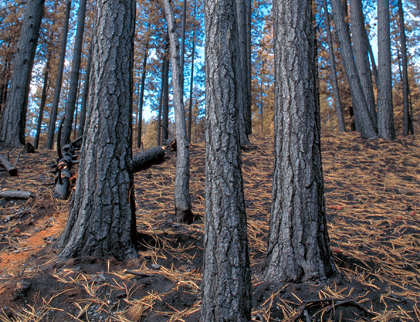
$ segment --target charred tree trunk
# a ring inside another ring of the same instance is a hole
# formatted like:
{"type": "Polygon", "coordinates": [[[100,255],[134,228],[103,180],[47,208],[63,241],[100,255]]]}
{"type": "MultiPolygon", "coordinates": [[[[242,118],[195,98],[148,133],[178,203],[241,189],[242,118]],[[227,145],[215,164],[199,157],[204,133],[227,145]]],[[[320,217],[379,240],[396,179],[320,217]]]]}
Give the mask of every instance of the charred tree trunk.
{"type": "Polygon", "coordinates": [[[311,15],[311,0],[290,1],[284,0],[275,0],[273,4],[274,19],[275,89],[275,147],[273,191],[265,277],[266,281],[290,282],[299,283],[305,281],[319,282],[331,276],[334,271],[330,253],[327,229],[320,143],[320,116],[316,100],[315,67],[315,38],[311,15]]]}
{"type": "Polygon", "coordinates": [[[58,260],[81,256],[114,257],[119,260],[127,260],[138,256],[134,245],[136,236],[135,209],[133,178],[131,173],[132,161],[132,126],[133,52],[135,17],[135,0],[98,0],[96,10],[96,25],[93,43],[92,73],[86,125],[78,177],[66,228],[59,240],[64,248],[59,255],[58,260]]]}
{"type": "Polygon", "coordinates": [[[162,64],[161,73],[161,88],[159,101],[158,116],[157,136],[157,146],[161,146],[162,144],[161,134],[162,134],[161,128],[162,120],[162,108],[163,102],[164,82],[166,67],[166,61],[164,57],[162,64]]]}
{"type": "Polygon", "coordinates": [[[144,98],[145,84],[147,62],[148,56],[148,46],[146,46],[146,49],[143,61],[142,70],[142,75],[140,93],[140,97],[138,111],[138,122],[137,143],[137,147],[140,148],[141,146],[142,125],[142,115],[144,98]]]}
{"type": "Polygon", "coordinates": [[[79,75],[80,71],[81,57],[83,38],[84,28],[85,24],[86,4],[86,0],[80,0],[78,12],[78,21],[74,47],[73,57],[70,78],[70,84],[65,113],[66,116],[64,126],[63,124],[61,143],[62,146],[69,143],[71,134],[78,91],[79,75]]]}
{"type": "Polygon", "coordinates": [[[44,8],[44,0],[29,0],[27,2],[18,47],[15,53],[13,65],[13,73],[9,92],[0,122],[0,145],[14,147],[25,145],[25,137],[26,119],[28,99],[32,70],[39,34],[40,27],[44,8]]]}
{"type": "Polygon", "coordinates": [[[43,117],[43,114],[46,100],[46,96],[48,88],[48,84],[49,68],[50,59],[48,58],[45,68],[44,73],[44,79],[42,92],[40,106],[37,125],[37,130],[34,143],[34,149],[38,149],[39,140],[41,129],[43,117]]]}
{"type": "MultiPolygon", "coordinates": [[[[165,56],[165,72],[163,82],[164,80],[163,93],[163,98],[162,119],[162,142],[164,142],[168,140],[168,136],[169,108],[169,60],[168,56],[165,56]]],[[[169,42],[169,35],[168,33],[167,40],[167,45],[169,42]]]]}
{"type": "MultiPolygon", "coordinates": [[[[193,42],[192,53],[191,71],[190,84],[190,88],[189,107],[188,128],[188,140],[189,144],[191,142],[192,132],[192,112],[193,94],[194,74],[194,70],[195,50],[195,29],[193,29],[192,42],[193,42]]],[[[196,13],[196,1],[194,1],[194,12],[193,14],[195,17],[196,13]]]]}
{"type": "Polygon", "coordinates": [[[237,69],[240,65],[237,54],[239,43],[237,27],[237,8],[235,0],[206,0],[205,4],[206,68],[206,160],[205,219],[204,262],[203,270],[201,320],[206,322],[227,321],[251,321],[251,286],[248,248],[246,210],[243,191],[243,184],[241,168],[241,150],[239,132],[239,98],[236,89],[243,80],[239,78],[241,74],[237,69]]]}
{"type": "Polygon", "coordinates": [[[69,20],[70,13],[71,1],[67,1],[65,17],[63,32],[63,39],[61,45],[60,62],[59,60],[58,72],[55,91],[54,94],[54,98],[50,120],[49,125],[48,132],[47,149],[52,149],[53,145],[55,130],[56,123],[61,91],[63,73],[65,58],[69,20]]]}
{"type": "Polygon", "coordinates": [[[89,85],[90,75],[92,60],[92,42],[89,49],[88,58],[86,69],[86,72],[83,90],[82,97],[80,116],[79,123],[78,135],[79,137],[83,135],[84,131],[85,122],[86,116],[86,106],[88,97],[89,89],[89,85]]]}

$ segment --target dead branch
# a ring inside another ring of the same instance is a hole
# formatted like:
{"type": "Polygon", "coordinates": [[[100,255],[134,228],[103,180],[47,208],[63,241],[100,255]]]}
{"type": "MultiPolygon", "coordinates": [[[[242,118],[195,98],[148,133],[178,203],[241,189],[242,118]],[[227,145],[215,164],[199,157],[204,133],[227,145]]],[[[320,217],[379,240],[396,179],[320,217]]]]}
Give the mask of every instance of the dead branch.
{"type": "Polygon", "coordinates": [[[17,176],[18,172],[16,167],[16,163],[14,167],[6,158],[5,159],[1,153],[0,156],[0,161],[1,163],[8,172],[10,176],[17,176]]]}
{"type": "Polygon", "coordinates": [[[23,191],[0,191],[0,198],[18,199],[22,199],[26,200],[29,199],[32,195],[32,193],[31,192],[23,191]]]}

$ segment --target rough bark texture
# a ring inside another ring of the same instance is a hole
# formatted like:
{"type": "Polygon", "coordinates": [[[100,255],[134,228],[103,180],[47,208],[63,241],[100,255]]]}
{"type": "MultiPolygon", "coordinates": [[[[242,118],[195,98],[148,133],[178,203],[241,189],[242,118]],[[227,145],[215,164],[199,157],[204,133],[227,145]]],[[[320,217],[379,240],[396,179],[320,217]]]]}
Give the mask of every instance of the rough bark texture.
{"type": "Polygon", "coordinates": [[[88,59],[86,68],[86,72],[83,90],[82,97],[80,115],[78,133],[79,138],[82,134],[83,136],[86,117],[86,106],[88,98],[89,88],[90,75],[92,58],[92,45],[91,43],[89,50],[88,59]]]}
{"type": "Polygon", "coordinates": [[[189,157],[189,150],[185,120],[185,110],[183,102],[183,84],[182,69],[180,65],[179,48],[179,42],[176,30],[174,14],[169,0],[163,0],[168,25],[170,42],[170,54],[172,66],[172,89],[175,114],[177,151],[177,158],[175,184],[174,192],[175,210],[175,222],[192,223],[193,217],[191,210],[191,201],[189,187],[189,179],[190,175],[189,168],[190,164],[189,157]]]}
{"type": "Polygon", "coordinates": [[[239,51],[238,44],[236,0],[206,0],[205,5],[206,65],[206,185],[205,194],[206,206],[205,215],[204,266],[202,290],[202,321],[208,322],[217,321],[251,321],[251,289],[247,234],[246,235],[247,223],[242,181],[239,130],[239,105],[236,89],[240,81],[237,62],[239,51]]]}
{"type": "Polygon", "coordinates": [[[376,135],[375,127],[373,121],[370,117],[360,80],[355,63],[349,35],[345,21],[343,7],[340,0],[331,0],[333,15],[341,53],[351,94],[353,104],[356,128],[361,134],[362,138],[368,138],[375,137],[376,135]]]}
{"type": "Polygon", "coordinates": [[[60,98],[62,83],[63,71],[64,67],[66,47],[67,43],[67,39],[71,1],[67,1],[65,17],[63,31],[63,39],[61,45],[60,62],[59,60],[58,72],[55,91],[54,94],[54,98],[48,131],[48,135],[47,146],[48,149],[53,149],[53,144],[56,124],[58,108],[60,98]]]}
{"type": "Polygon", "coordinates": [[[164,147],[158,146],[157,146],[140,153],[133,156],[132,167],[132,173],[134,173],[147,169],[152,165],[161,163],[164,161],[165,151],[164,147]]]}
{"type": "Polygon", "coordinates": [[[13,65],[13,73],[9,90],[0,125],[0,145],[14,147],[25,145],[25,137],[26,119],[28,99],[31,75],[39,34],[40,27],[44,8],[44,0],[29,0],[27,3],[18,46],[16,50],[13,65]]]}
{"type": "Polygon", "coordinates": [[[378,131],[379,137],[391,140],[395,139],[394,121],[392,101],[392,85],[391,62],[390,26],[389,7],[389,0],[378,0],[377,6],[378,26],[378,78],[379,82],[378,87],[378,96],[377,100],[378,110],[378,131]]]}
{"type": "Polygon", "coordinates": [[[314,33],[311,16],[311,0],[292,1],[288,0],[275,0],[273,6],[274,13],[275,57],[275,149],[273,191],[265,280],[290,282],[321,281],[332,275],[333,271],[326,222],[326,211],[320,145],[320,121],[316,103],[314,33]]]}
{"type": "Polygon", "coordinates": [[[43,117],[43,115],[46,99],[47,90],[48,86],[49,66],[49,59],[48,59],[45,67],[44,74],[44,79],[42,92],[40,105],[38,118],[37,125],[37,130],[34,142],[34,149],[38,149],[39,140],[41,129],[43,117]]]}
{"type": "Polygon", "coordinates": [[[81,56],[85,21],[86,7],[86,0],[80,0],[79,4],[78,15],[78,22],[76,34],[74,47],[72,64],[70,78],[70,85],[67,99],[66,106],[65,114],[66,116],[62,131],[61,144],[62,146],[66,144],[70,143],[70,138],[71,134],[78,91],[79,76],[81,60],[81,56]]]}
{"type": "Polygon", "coordinates": [[[366,34],[366,30],[364,24],[363,6],[361,0],[350,0],[351,23],[352,29],[352,38],[355,60],[356,66],[365,98],[369,115],[376,130],[377,128],[377,117],[375,103],[371,73],[369,64],[368,47],[366,34]]]}
{"type": "Polygon", "coordinates": [[[337,76],[335,61],[334,52],[334,47],[332,39],[331,31],[330,26],[330,19],[328,11],[328,8],[326,0],[323,0],[324,15],[325,17],[327,33],[328,48],[328,52],[330,61],[331,79],[332,86],[334,95],[334,102],[336,110],[338,123],[340,132],[345,132],[345,123],[339,90],[337,76]]]}
{"type": "Polygon", "coordinates": [[[402,0],[398,0],[398,12],[400,20],[399,22],[400,36],[401,47],[402,65],[402,70],[403,92],[403,118],[404,126],[403,135],[405,136],[410,134],[414,134],[414,130],[412,120],[412,116],[410,115],[409,102],[409,92],[408,71],[407,52],[406,43],[406,39],[404,21],[404,13],[402,4],[402,0]]]}
{"type": "Polygon", "coordinates": [[[60,239],[60,245],[65,246],[60,254],[59,259],[81,256],[114,257],[119,260],[129,259],[137,256],[134,244],[136,233],[133,179],[131,172],[132,147],[132,131],[131,120],[132,116],[133,66],[133,48],[135,13],[135,0],[97,0],[96,21],[93,52],[90,95],[88,105],[87,120],[78,177],[66,228],[60,239]]]}

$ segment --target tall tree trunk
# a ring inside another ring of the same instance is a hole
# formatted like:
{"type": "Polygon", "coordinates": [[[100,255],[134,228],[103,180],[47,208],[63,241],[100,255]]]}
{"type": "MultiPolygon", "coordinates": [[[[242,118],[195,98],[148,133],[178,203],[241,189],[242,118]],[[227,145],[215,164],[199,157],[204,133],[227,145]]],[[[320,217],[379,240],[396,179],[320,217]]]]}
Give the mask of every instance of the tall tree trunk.
{"type": "Polygon", "coordinates": [[[305,281],[319,282],[333,275],[334,270],[330,254],[326,220],[326,213],[320,144],[320,115],[316,100],[314,30],[311,17],[311,0],[290,1],[286,0],[275,0],[273,4],[274,19],[275,89],[275,150],[272,206],[270,220],[265,280],[297,283],[305,281]]]}
{"type": "Polygon", "coordinates": [[[146,71],[148,55],[149,50],[147,45],[146,50],[144,56],[142,68],[142,77],[141,82],[140,95],[138,111],[138,123],[137,142],[137,147],[139,148],[141,147],[141,143],[142,123],[142,115],[144,98],[145,82],[146,75],[147,69],[146,71]]]}
{"type": "Polygon", "coordinates": [[[170,64],[169,59],[166,55],[165,60],[165,72],[163,82],[164,80],[163,93],[163,98],[162,117],[162,142],[168,140],[169,113],[169,72],[170,64]]]}
{"type": "Polygon", "coordinates": [[[70,84],[66,106],[65,115],[65,119],[62,130],[61,141],[61,146],[62,146],[70,142],[70,137],[72,128],[73,120],[74,113],[76,105],[76,101],[78,90],[78,85],[80,68],[83,37],[85,23],[86,5],[86,0],[80,0],[78,12],[78,22],[74,46],[73,57],[70,78],[70,84]]]}
{"type": "Polygon", "coordinates": [[[402,60],[402,70],[403,92],[403,116],[404,126],[403,135],[405,136],[410,134],[414,134],[414,131],[412,122],[412,118],[410,114],[409,103],[409,93],[408,70],[407,54],[406,43],[406,38],[404,22],[404,13],[401,0],[398,0],[398,11],[400,19],[399,23],[400,33],[401,50],[402,60]]]}
{"type": "Polygon", "coordinates": [[[161,146],[162,145],[161,134],[162,133],[161,129],[162,115],[162,111],[164,87],[164,83],[166,68],[166,60],[165,55],[162,62],[161,75],[161,86],[159,102],[158,115],[157,137],[157,146],[161,146]]]}
{"type": "Polygon", "coordinates": [[[81,106],[80,117],[79,122],[78,137],[82,136],[84,132],[85,121],[86,117],[86,106],[88,97],[89,89],[91,65],[92,65],[92,53],[93,47],[91,42],[88,55],[88,62],[87,60],[85,79],[83,88],[81,106]]]}
{"type": "Polygon", "coordinates": [[[174,14],[169,0],[164,0],[164,6],[168,25],[170,42],[170,53],[172,69],[172,79],[173,97],[175,116],[176,129],[177,151],[176,173],[174,193],[175,209],[175,221],[183,223],[192,223],[193,219],[191,208],[191,201],[189,188],[190,166],[188,141],[185,120],[185,110],[182,97],[183,93],[182,88],[183,84],[182,69],[180,65],[179,52],[179,44],[178,35],[176,31],[174,14]]]}
{"type": "Polygon", "coordinates": [[[44,8],[44,0],[28,0],[26,6],[19,42],[15,55],[13,65],[13,74],[11,80],[10,88],[0,123],[0,145],[15,147],[25,144],[25,137],[26,119],[28,99],[32,69],[38,40],[40,27],[44,8]]]}
{"type": "Polygon", "coordinates": [[[377,118],[371,73],[368,54],[368,45],[366,41],[366,30],[364,24],[363,8],[361,0],[350,0],[351,23],[352,29],[352,37],[355,60],[356,66],[365,98],[368,112],[374,126],[375,130],[377,130],[377,118]]]}
{"type": "Polygon", "coordinates": [[[183,100],[184,86],[184,68],[185,48],[185,42],[186,22],[186,14],[187,0],[184,0],[183,3],[182,23],[181,44],[181,59],[180,63],[181,73],[181,80],[182,90],[181,95],[182,93],[182,98],[183,100]]]}
{"type": "Polygon", "coordinates": [[[327,1],[323,0],[323,4],[326,27],[327,31],[328,51],[330,61],[331,79],[331,84],[333,89],[334,97],[334,102],[336,110],[338,123],[340,132],[345,132],[345,123],[344,119],[342,106],[341,101],[338,84],[336,67],[335,63],[334,50],[330,26],[330,19],[328,11],[327,1]]]}
{"type": "Polygon", "coordinates": [[[133,52],[135,17],[135,0],[97,0],[97,27],[94,36],[93,61],[91,83],[85,134],[75,193],[73,197],[66,228],[60,239],[60,245],[65,247],[59,255],[59,259],[64,259],[81,256],[114,257],[120,261],[136,257],[137,253],[134,247],[136,232],[133,178],[131,171],[132,155],[132,130],[133,52]]]}
{"type": "Polygon", "coordinates": [[[395,139],[394,119],[393,115],[392,96],[392,85],[391,62],[390,26],[389,9],[389,0],[378,0],[377,6],[378,26],[378,76],[379,80],[378,89],[378,97],[377,101],[378,107],[378,131],[379,137],[391,140],[395,139]]]}
{"type": "MultiPolygon", "coordinates": [[[[192,110],[193,94],[194,74],[194,69],[195,49],[195,30],[193,30],[193,37],[192,58],[191,67],[190,88],[189,107],[188,128],[188,140],[189,144],[191,142],[192,132],[192,110]]],[[[195,16],[196,8],[196,2],[194,5],[194,14],[195,16]]]]}
{"type": "Polygon", "coordinates": [[[48,132],[47,149],[52,149],[53,145],[56,122],[61,91],[62,85],[63,72],[65,59],[69,21],[71,4],[71,1],[67,1],[65,17],[63,31],[63,37],[61,45],[60,62],[59,60],[58,73],[56,83],[56,88],[55,88],[53,105],[49,123],[48,132]]]}
{"type": "Polygon", "coordinates": [[[353,105],[355,118],[356,128],[361,134],[362,138],[369,138],[377,136],[373,121],[370,117],[360,80],[355,63],[349,35],[344,18],[343,8],[340,0],[332,0],[331,2],[333,11],[333,15],[342,56],[348,82],[351,94],[353,105]]]}
{"type": "Polygon", "coordinates": [[[234,0],[205,0],[205,32],[206,42],[205,46],[206,90],[206,166],[204,264],[203,268],[201,320],[206,322],[227,321],[251,321],[251,284],[248,247],[246,211],[243,190],[243,184],[241,168],[241,150],[239,132],[239,122],[240,104],[236,89],[239,83],[244,81],[240,78],[241,73],[236,69],[241,65],[236,62],[239,43],[237,27],[237,7],[234,0]]]}
{"type": "Polygon", "coordinates": [[[44,71],[44,79],[42,92],[40,106],[37,125],[37,131],[35,136],[34,145],[34,149],[38,149],[40,135],[44,109],[46,100],[46,96],[48,88],[48,82],[50,58],[48,58],[44,71]]]}
{"type": "Polygon", "coordinates": [[[252,134],[252,66],[251,62],[252,58],[252,38],[251,36],[252,28],[251,24],[252,20],[252,6],[251,4],[252,0],[245,0],[246,8],[246,52],[247,86],[247,102],[246,107],[247,111],[246,116],[247,125],[246,123],[247,134],[252,134]]]}
{"type": "Polygon", "coordinates": [[[367,32],[365,34],[365,40],[367,44],[370,61],[371,69],[372,74],[375,80],[376,85],[377,87],[378,81],[378,74],[374,56],[373,52],[369,39],[367,32]]]}

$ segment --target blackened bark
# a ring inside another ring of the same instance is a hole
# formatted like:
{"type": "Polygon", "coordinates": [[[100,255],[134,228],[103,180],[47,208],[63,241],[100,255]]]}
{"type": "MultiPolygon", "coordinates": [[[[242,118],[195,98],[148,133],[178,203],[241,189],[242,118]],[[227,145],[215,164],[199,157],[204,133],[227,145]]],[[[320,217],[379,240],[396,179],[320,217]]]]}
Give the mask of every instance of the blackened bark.
{"type": "Polygon", "coordinates": [[[84,131],[85,122],[86,116],[86,106],[88,98],[90,74],[92,61],[92,44],[91,44],[89,49],[88,58],[86,69],[85,81],[84,82],[82,97],[81,106],[80,117],[79,122],[78,135],[79,137],[83,135],[84,131]]]}
{"type": "Polygon", "coordinates": [[[174,194],[175,208],[175,222],[192,223],[193,217],[191,210],[191,201],[189,187],[189,179],[190,175],[189,168],[190,164],[189,155],[189,150],[185,120],[185,110],[183,102],[183,82],[182,69],[180,64],[179,51],[179,42],[176,30],[174,14],[169,0],[164,0],[164,5],[166,17],[168,25],[170,42],[170,53],[172,69],[172,78],[173,98],[175,114],[177,151],[177,155],[176,172],[174,194]]]}
{"type": "Polygon", "coordinates": [[[237,15],[235,0],[205,0],[206,70],[206,184],[205,194],[206,206],[205,215],[204,266],[202,290],[202,321],[208,322],[217,321],[251,321],[251,292],[246,215],[241,168],[241,157],[239,131],[239,105],[236,89],[243,80],[239,79],[238,66],[239,45],[236,19],[237,15]]]}
{"type": "Polygon", "coordinates": [[[194,69],[195,49],[195,41],[194,37],[195,35],[195,31],[193,31],[193,38],[192,57],[191,68],[190,87],[189,107],[188,127],[188,140],[189,144],[191,142],[192,132],[192,114],[193,94],[194,74],[194,69]]]}
{"type": "Polygon", "coordinates": [[[60,98],[62,83],[63,73],[65,58],[69,20],[70,13],[71,1],[67,1],[65,17],[64,25],[63,30],[63,37],[61,45],[60,62],[59,60],[58,72],[55,91],[54,94],[54,99],[49,123],[48,132],[47,149],[52,149],[53,147],[54,136],[57,117],[58,109],[60,98]]]}
{"type": "Polygon", "coordinates": [[[140,148],[141,146],[142,123],[142,115],[144,98],[145,84],[146,72],[148,71],[146,70],[147,64],[148,54],[149,50],[147,45],[143,61],[142,70],[142,75],[140,93],[140,97],[138,111],[138,120],[137,143],[137,147],[140,148]]]}
{"type": "Polygon", "coordinates": [[[344,67],[345,67],[346,75],[349,85],[353,104],[356,128],[361,134],[362,138],[368,138],[375,137],[376,135],[375,127],[373,121],[370,117],[360,80],[355,63],[349,35],[345,21],[343,7],[340,0],[331,0],[334,20],[344,67]]]}
{"type": "Polygon", "coordinates": [[[2,116],[0,122],[0,145],[14,147],[25,145],[25,137],[26,119],[28,99],[31,75],[39,34],[40,27],[44,8],[44,0],[29,0],[27,3],[18,46],[15,55],[13,65],[13,74],[11,80],[10,88],[2,116]]]}
{"type": "Polygon", "coordinates": [[[247,80],[247,99],[246,108],[247,110],[246,115],[246,119],[247,125],[246,123],[247,134],[252,134],[252,67],[251,63],[252,47],[251,41],[252,39],[251,34],[252,30],[251,22],[252,18],[251,13],[252,15],[252,8],[251,4],[252,0],[245,0],[246,12],[246,58],[247,80]]]}
{"type": "Polygon", "coordinates": [[[133,156],[132,167],[132,173],[134,173],[147,169],[152,165],[156,164],[161,163],[164,161],[165,151],[164,147],[158,146],[157,146],[140,153],[133,156]]]}
{"type": "Polygon", "coordinates": [[[321,281],[332,275],[334,271],[329,248],[329,240],[327,230],[320,142],[320,116],[316,101],[314,33],[311,16],[311,0],[292,1],[276,0],[273,4],[274,19],[275,85],[275,150],[272,206],[271,211],[265,280],[286,282],[321,281]]]}
{"type": "Polygon", "coordinates": [[[136,233],[133,177],[131,173],[132,161],[132,126],[133,52],[135,17],[135,0],[98,0],[96,10],[96,23],[93,49],[92,68],[86,126],[78,177],[66,228],[60,239],[60,245],[65,247],[59,255],[59,259],[82,256],[91,256],[102,257],[113,256],[119,260],[126,260],[137,256],[134,245],[136,233]]]}
{"type": "Polygon", "coordinates": [[[65,114],[66,116],[62,131],[61,145],[69,144],[71,134],[78,91],[79,75],[80,71],[81,57],[83,38],[84,28],[85,24],[86,4],[86,0],[80,0],[79,4],[78,15],[78,22],[74,46],[73,57],[70,78],[70,84],[66,106],[65,114]]]}
{"type": "Polygon", "coordinates": [[[398,0],[398,12],[400,20],[399,22],[400,36],[401,47],[402,65],[402,70],[403,92],[403,120],[404,126],[403,135],[405,136],[410,134],[414,134],[414,130],[412,122],[412,118],[410,114],[409,103],[409,93],[408,70],[407,53],[406,42],[406,38],[404,22],[404,13],[402,4],[402,0],[398,0]]]}
{"type": "MultiPolygon", "coordinates": [[[[163,88],[163,96],[162,117],[162,123],[163,127],[161,131],[162,131],[162,142],[164,142],[169,139],[168,138],[168,134],[169,110],[169,59],[166,55],[165,58],[165,68],[163,88]]],[[[169,42],[169,35],[167,39],[167,45],[169,42]]]]}
{"type": "Polygon", "coordinates": [[[352,29],[352,38],[355,60],[356,66],[365,98],[369,115],[375,129],[377,131],[377,118],[371,73],[369,63],[367,38],[366,35],[366,30],[364,24],[364,19],[362,1],[360,0],[350,0],[351,23],[352,29]]]}
{"type": "Polygon", "coordinates": [[[34,148],[38,150],[39,139],[40,135],[44,109],[46,100],[46,95],[48,86],[48,82],[49,70],[50,59],[48,58],[45,68],[44,73],[44,79],[42,92],[39,112],[37,124],[37,131],[35,137],[34,144],[34,148]]]}
{"type": "Polygon", "coordinates": [[[343,112],[339,90],[337,76],[335,61],[334,52],[334,47],[332,39],[331,31],[330,26],[330,19],[328,11],[327,1],[323,0],[323,5],[325,20],[326,27],[327,31],[328,51],[330,61],[331,79],[331,83],[333,90],[334,98],[334,102],[336,110],[338,123],[340,132],[345,132],[345,123],[344,119],[343,112]]]}
{"type": "Polygon", "coordinates": [[[391,140],[395,139],[394,119],[393,115],[392,96],[392,85],[391,62],[390,26],[389,7],[389,0],[378,0],[377,6],[378,26],[378,77],[379,81],[378,88],[378,97],[377,101],[378,109],[378,131],[379,137],[391,140]]]}

